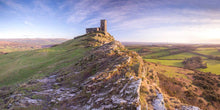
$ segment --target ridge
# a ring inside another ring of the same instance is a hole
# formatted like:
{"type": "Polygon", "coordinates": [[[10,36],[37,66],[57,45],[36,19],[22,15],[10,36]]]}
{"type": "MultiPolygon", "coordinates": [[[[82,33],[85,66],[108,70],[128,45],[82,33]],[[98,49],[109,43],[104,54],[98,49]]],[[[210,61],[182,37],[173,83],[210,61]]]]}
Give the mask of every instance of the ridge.
{"type": "MultiPolygon", "coordinates": [[[[16,89],[10,90],[10,94],[6,93],[0,97],[4,100],[0,107],[6,109],[60,109],[83,110],[123,109],[137,110],[146,109],[166,110],[164,97],[170,97],[163,94],[157,85],[159,80],[156,72],[149,70],[146,63],[143,60],[136,52],[128,50],[118,41],[114,40],[114,37],[109,34],[105,34],[101,32],[93,32],[95,33],[89,33],[78,37],[51,48],[65,48],[69,51],[76,48],[81,49],[87,49],[78,58],[78,59],[70,64],[50,73],[48,76],[35,79],[32,79],[17,86],[16,89]]],[[[178,99],[173,98],[171,103],[175,103],[173,108],[178,109],[188,108],[192,107],[199,110],[199,108],[181,103],[178,99]]]]}

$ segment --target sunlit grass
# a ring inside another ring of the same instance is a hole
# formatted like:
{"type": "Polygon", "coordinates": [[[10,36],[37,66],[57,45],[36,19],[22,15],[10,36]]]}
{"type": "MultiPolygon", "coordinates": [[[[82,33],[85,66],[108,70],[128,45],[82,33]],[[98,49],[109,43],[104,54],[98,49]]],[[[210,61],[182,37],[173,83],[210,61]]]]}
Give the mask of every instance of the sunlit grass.
{"type": "Polygon", "coordinates": [[[166,60],[152,59],[145,59],[146,61],[160,64],[164,65],[173,66],[179,67],[183,67],[182,62],[182,60],[166,60]]]}
{"type": "Polygon", "coordinates": [[[161,57],[159,56],[169,55],[169,52],[167,51],[159,51],[161,52],[151,53],[153,54],[148,54],[144,56],[142,57],[146,59],[147,59],[161,57]]]}
{"type": "Polygon", "coordinates": [[[202,48],[201,50],[201,48],[195,51],[196,52],[202,54],[207,55],[220,56],[220,51],[217,50],[219,49],[213,48],[202,48]]]}
{"type": "Polygon", "coordinates": [[[220,61],[212,60],[206,60],[207,64],[207,68],[203,69],[198,69],[201,71],[207,72],[211,72],[215,74],[220,75],[220,61]]]}
{"type": "Polygon", "coordinates": [[[181,68],[169,66],[163,65],[156,66],[151,64],[152,65],[148,65],[149,68],[158,72],[161,74],[165,74],[164,75],[171,78],[175,77],[176,78],[180,78],[187,79],[186,75],[184,75],[190,73],[194,73],[193,71],[181,68]]]}
{"type": "MultiPolygon", "coordinates": [[[[204,72],[210,72],[215,74],[220,75],[220,61],[212,60],[205,60],[205,61],[207,64],[207,68],[203,69],[197,69],[204,72]]],[[[160,64],[165,65],[179,67],[183,67],[182,60],[166,60],[152,59],[145,59],[146,61],[160,64]]]]}
{"type": "Polygon", "coordinates": [[[149,47],[150,50],[154,52],[158,52],[169,48],[165,47],[149,47]]]}

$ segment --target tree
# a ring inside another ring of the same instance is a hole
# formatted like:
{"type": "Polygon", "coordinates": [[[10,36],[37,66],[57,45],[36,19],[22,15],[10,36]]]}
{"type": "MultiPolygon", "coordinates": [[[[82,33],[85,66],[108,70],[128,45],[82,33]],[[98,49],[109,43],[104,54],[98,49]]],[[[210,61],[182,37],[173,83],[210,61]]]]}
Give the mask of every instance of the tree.
{"type": "Polygon", "coordinates": [[[184,68],[191,69],[203,68],[207,68],[207,63],[203,63],[203,61],[201,57],[197,56],[196,57],[186,58],[182,63],[184,64],[184,68]]]}

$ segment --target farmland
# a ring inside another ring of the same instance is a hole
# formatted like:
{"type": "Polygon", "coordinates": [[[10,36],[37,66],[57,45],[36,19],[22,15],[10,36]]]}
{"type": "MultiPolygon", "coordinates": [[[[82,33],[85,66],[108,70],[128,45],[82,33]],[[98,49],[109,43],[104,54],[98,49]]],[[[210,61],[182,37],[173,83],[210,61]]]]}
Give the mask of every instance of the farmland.
{"type": "Polygon", "coordinates": [[[220,55],[220,45],[201,45],[177,44],[165,44],[145,45],[141,45],[135,44],[137,45],[126,45],[127,48],[135,51],[141,55],[145,61],[159,64],[164,65],[183,68],[184,66],[182,63],[184,59],[198,56],[202,58],[205,63],[207,63],[207,68],[201,69],[197,69],[197,70],[205,72],[210,72],[215,74],[220,75],[220,59],[219,61],[220,55]]]}

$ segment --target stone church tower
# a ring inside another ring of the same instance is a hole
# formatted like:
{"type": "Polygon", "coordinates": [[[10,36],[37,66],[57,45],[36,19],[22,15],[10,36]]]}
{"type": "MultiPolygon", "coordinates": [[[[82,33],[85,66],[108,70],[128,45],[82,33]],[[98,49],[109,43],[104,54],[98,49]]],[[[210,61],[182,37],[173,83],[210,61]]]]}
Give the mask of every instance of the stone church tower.
{"type": "Polygon", "coordinates": [[[104,32],[105,35],[107,35],[107,20],[103,19],[102,21],[101,19],[100,26],[101,27],[90,28],[86,28],[86,33],[99,32],[104,32]]]}
{"type": "Polygon", "coordinates": [[[103,19],[102,21],[101,19],[100,27],[100,31],[103,31],[106,35],[107,33],[107,20],[103,19]]]}

